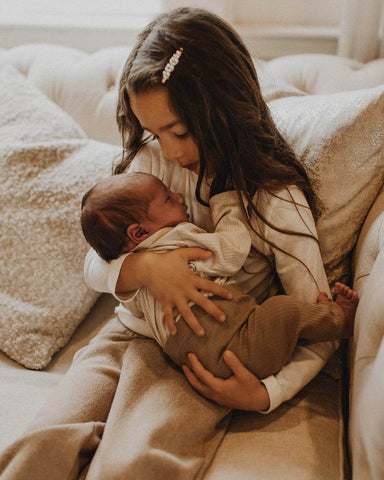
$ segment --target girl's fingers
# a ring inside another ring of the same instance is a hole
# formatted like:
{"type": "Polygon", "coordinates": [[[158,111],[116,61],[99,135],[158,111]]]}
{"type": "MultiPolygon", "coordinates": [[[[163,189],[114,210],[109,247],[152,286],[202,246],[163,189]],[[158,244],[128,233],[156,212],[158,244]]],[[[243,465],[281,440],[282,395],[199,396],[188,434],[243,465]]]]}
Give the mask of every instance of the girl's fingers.
{"type": "Polygon", "coordinates": [[[221,381],[222,383],[222,379],[218,379],[207,370],[204,367],[198,359],[195,354],[189,352],[188,358],[195,376],[205,385],[213,389],[217,388],[217,383],[221,381]]]}
{"type": "Polygon", "coordinates": [[[251,377],[256,378],[240,361],[236,355],[230,350],[225,350],[223,357],[225,362],[232,371],[234,375],[238,377],[240,381],[247,381],[251,377]]]}
{"type": "Polygon", "coordinates": [[[188,366],[184,365],[182,367],[183,371],[193,388],[194,388],[202,394],[207,396],[207,390],[206,386],[202,383],[188,366]]]}
{"type": "Polygon", "coordinates": [[[217,320],[217,321],[222,322],[225,320],[225,314],[207,297],[201,293],[200,292],[196,292],[193,296],[195,298],[191,298],[192,301],[199,306],[206,312],[211,316],[217,320]]]}
{"type": "MultiPolygon", "coordinates": [[[[187,302],[184,299],[184,301],[175,305],[175,308],[180,315],[197,336],[202,336],[206,333],[204,329],[197,319],[187,302]]],[[[191,293],[189,296],[192,301],[206,311],[209,315],[213,316],[217,321],[225,321],[225,314],[212,302],[200,292],[196,291],[191,293]]],[[[175,334],[177,330],[174,319],[174,312],[171,307],[163,305],[164,317],[170,333],[175,334]]]]}
{"type": "Polygon", "coordinates": [[[176,335],[177,331],[176,325],[174,319],[173,311],[172,307],[168,306],[163,306],[164,318],[168,329],[171,334],[172,335],[176,335]]]}
{"type": "Polygon", "coordinates": [[[184,321],[186,322],[196,335],[201,336],[205,335],[205,331],[204,329],[198,321],[190,308],[186,302],[185,305],[180,306],[182,307],[177,307],[178,310],[184,321]]]}
{"type": "Polygon", "coordinates": [[[184,259],[188,261],[195,260],[204,260],[209,258],[212,256],[212,252],[198,247],[185,247],[180,250],[184,259]]]}
{"type": "Polygon", "coordinates": [[[198,283],[198,288],[201,290],[214,294],[223,298],[230,299],[232,299],[232,293],[226,288],[208,279],[205,279],[200,277],[200,279],[198,283]]]}

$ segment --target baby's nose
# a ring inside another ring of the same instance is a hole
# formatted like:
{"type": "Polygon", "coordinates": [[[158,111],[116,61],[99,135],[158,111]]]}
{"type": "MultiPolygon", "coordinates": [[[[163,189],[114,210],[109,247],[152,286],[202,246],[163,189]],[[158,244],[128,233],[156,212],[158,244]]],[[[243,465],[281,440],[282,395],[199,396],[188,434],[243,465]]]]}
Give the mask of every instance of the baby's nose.
{"type": "Polygon", "coordinates": [[[178,203],[182,203],[184,202],[184,198],[182,194],[178,193],[176,193],[175,196],[176,200],[178,203]]]}

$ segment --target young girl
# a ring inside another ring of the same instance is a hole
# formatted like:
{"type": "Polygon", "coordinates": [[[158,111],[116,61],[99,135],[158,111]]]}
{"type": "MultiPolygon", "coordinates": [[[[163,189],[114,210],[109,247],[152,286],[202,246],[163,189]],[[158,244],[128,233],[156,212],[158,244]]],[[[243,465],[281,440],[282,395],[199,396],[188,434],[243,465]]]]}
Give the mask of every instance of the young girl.
{"type": "MultiPolygon", "coordinates": [[[[161,179],[170,189],[183,194],[192,222],[209,231],[214,230],[207,205],[210,196],[229,190],[242,192],[242,203],[252,241],[252,251],[235,281],[259,302],[277,293],[281,285],[287,295],[293,294],[306,301],[315,302],[320,290],[330,293],[322,263],[313,219],[309,205],[313,207],[313,193],[305,171],[275,126],[262,96],[251,57],[237,34],[221,19],[205,11],[184,8],[159,16],[140,35],[125,65],[120,84],[117,118],[124,145],[123,159],[115,168],[116,174],[129,170],[151,173],[161,179]]],[[[297,347],[289,364],[280,373],[259,381],[229,351],[223,356],[234,375],[226,380],[215,378],[192,355],[190,362],[194,371],[184,367],[187,378],[198,391],[215,402],[208,401],[191,388],[180,370],[168,362],[141,323],[120,306],[114,319],[83,349],[78,352],[70,369],[54,395],[23,437],[6,451],[0,462],[0,472],[4,479],[78,478],[101,479],[203,478],[230,421],[229,408],[270,412],[294,395],[317,374],[337,347],[336,341],[297,347]]],[[[126,254],[110,263],[101,260],[93,250],[88,253],[85,265],[86,280],[96,290],[110,292],[123,301],[133,289],[146,286],[163,306],[169,330],[175,332],[173,313],[175,308],[197,334],[205,334],[187,304],[191,300],[220,321],[223,314],[200,290],[208,291],[230,299],[227,289],[192,273],[188,266],[188,260],[209,258],[210,253],[198,248],[186,248],[161,254],[150,252],[126,254]]]]}

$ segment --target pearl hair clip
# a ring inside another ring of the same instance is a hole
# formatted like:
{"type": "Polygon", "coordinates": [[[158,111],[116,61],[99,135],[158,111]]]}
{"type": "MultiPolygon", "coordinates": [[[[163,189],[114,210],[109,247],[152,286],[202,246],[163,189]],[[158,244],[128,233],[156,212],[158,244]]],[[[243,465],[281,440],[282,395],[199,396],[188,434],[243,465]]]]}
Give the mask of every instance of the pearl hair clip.
{"type": "Polygon", "coordinates": [[[168,79],[169,79],[172,72],[174,71],[175,67],[179,62],[181,56],[183,52],[183,47],[180,47],[172,56],[169,60],[162,73],[162,79],[160,83],[165,84],[168,79]]]}

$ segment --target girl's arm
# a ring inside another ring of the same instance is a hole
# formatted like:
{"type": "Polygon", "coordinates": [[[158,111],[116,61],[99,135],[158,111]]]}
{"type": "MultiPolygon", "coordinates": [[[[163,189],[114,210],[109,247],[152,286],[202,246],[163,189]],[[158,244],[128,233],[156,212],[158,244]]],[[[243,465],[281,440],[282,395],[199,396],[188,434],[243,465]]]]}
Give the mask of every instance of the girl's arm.
{"type": "Polygon", "coordinates": [[[233,352],[226,351],[222,358],[233,372],[233,376],[224,380],[214,376],[203,366],[195,355],[190,354],[189,359],[193,372],[187,366],[183,366],[183,370],[192,386],[204,396],[221,405],[242,410],[257,411],[261,413],[268,413],[274,410],[283,402],[291,398],[318,373],[334,350],[325,347],[322,353],[318,347],[325,344],[316,344],[318,352],[314,351],[312,356],[302,347],[298,347],[293,354],[291,362],[284,367],[277,375],[261,381],[247,369],[233,352]],[[325,360],[319,361],[319,357],[325,360]],[[300,377],[300,381],[294,381],[300,377]]]}
{"type": "Polygon", "coordinates": [[[84,264],[84,278],[87,285],[96,291],[115,295],[116,282],[120,274],[120,271],[127,254],[122,255],[121,257],[108,263],[104,260],[91,248],[87,253],[84,264]]]}
{"type": "Polygon", "coordinates": [[[183,248],[164,253],[144,252],[124,255],[108,263],[102,259],[91,248],[86,257],[84,271],[85,280],[90,287],[98,291],[112,293],[119,301],[124,301],[130,291],[146,286],[162,305],[169,330],[175,329],[173,317],[173,309],[176,308],[195,333],[200,335],[205,333],[193,314],[187,302],[191,300],[219,321],[224,321],[223,312],[216,307],[201,291],[207,291],[219,296],[230,299],[231,295],[228,290],[208,279],[203,278],[193,273],[188,265],[189,261],[206,259],[213,255],[209,251],[198,248],[183,248]]]}
{"type": "MultiPolygon", "coordinates": [[[[291,398],[312,379],[316,376],[338,346],[338,342],[325,342],[306,346],[300,346],[296,348],[291,361],[277,374],[264,379],[261,385],[259,380],[241,364],[241,369],[234,370],[234,376],[226,380],[222,380],[214,377],[195,359],[193,366],[193,372],[189,371],[187,377],[192,384],[199,392],[218,403],[234,408],[242,409],[248,395],[248,402],[247,409],[269,412],[275,409],[283,402],[291,398]],[[248,388],[250,382],[256,389],[256,393],[249,397],[248,388]],[[267,401],[265,391],[268,395],[267,401]]],[[[315,302],[320,290],[330,293],[318,245],[316,241],[306,237],[281,237],[282,234],[271,229],[266,233],[267,238],[280,248],[274,248],[276,268],[286,293],[293,294],[306,301],[315,302]],[[292,256],[283,253],[280,249],[288,250],[292,256]]],[[[314,222],[303,195],[296,189],[291,189],[296,201],[304,206],[297,211],[295,206],[287,202],[277,202],[278,207],[269,209],[271,216],[270,221],[282,228],[293,230],[297,229],[299,213],[300,222],[304,222],[308,231],[316,234],[314,222]]]]}
{"type": "MultiPolygon", "coordinates": [[[[268,238],[282,249],[288,251],[292,256],[288,255],[276,248],[272,248],[274,254],[276,269],[286,294],[296,296],[302,300],[315,303],[321,290],[330,295],[330,290],[325,272],[318,242],[310,238],[302,236],[287,236],[268,228],[268,238]]],[[[332,341],[296,347],[290,362],[278,373],[263,380],[271,400],[268,412],[274,410],[283,402],[293,397],[310,381],[317,375],[338,347],[340,342],[332,341]]],[[[286,229],[305,231],[316,236],[316,229],[312,215],[306,203],[305,198],[301,191],[296,188],[290,188],[287,199],[294,199],[296,203],[304,206],[296,208],[292,203],[280,202],[274,209],[272,222],[286,229]]]]}

